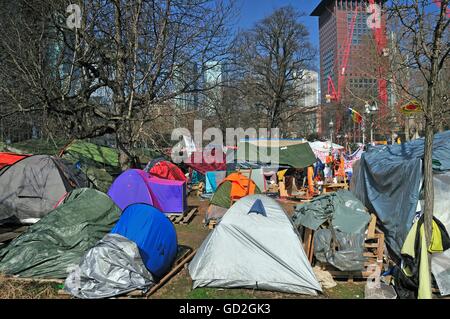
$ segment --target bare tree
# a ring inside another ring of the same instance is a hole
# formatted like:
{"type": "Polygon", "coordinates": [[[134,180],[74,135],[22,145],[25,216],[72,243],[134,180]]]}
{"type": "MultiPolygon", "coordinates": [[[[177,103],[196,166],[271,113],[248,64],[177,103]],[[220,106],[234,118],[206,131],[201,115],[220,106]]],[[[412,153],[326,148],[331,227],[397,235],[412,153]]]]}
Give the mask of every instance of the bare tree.
{"type": "Polygon", "coordinates": [[[37,112],[44,113],[70,137],[82,138],[99,136],[109,133],[115,134],[122,169],[134,164],[135,158],[131,147],[146,134],[144,128],[164,115],[159,110],[170,110],[175,98],[185,93],[193,93],[212,88],[197,85],[212,61],[220,62],[226,59],[229,48],[228,19],[233,12],[232,5],[220,0],[167,0],[163,1],[139,0],[130,1],[114,0],[86,0],[77,2],[82,10],[82,27],[72,30],[67,26],[65,12],[68,1],[24,1],[25,5],[36,12],[35,18],[42,34],[35,43],[40,48],[28,56],[29,48],[28,38],[22,36],[23,25],[30,30],[36,27],[26,22],[18,27],[13,16],[8,19],[7,35],[0,37],[0,44],[5,47],[7,68],[0,67],[0,76],[8,77],[12,76],[20,82],[24,82],[28,92],[26,97],[14,85],[2,87],[2,93],[9,97],[14,112],[37,112]],[[17,56],[18,50],[24,54],[17,56]],[[197,66],[193,72],[192,64],[197,66]]]}
{"type": "Polygon", "coordinates": [[[263,109],[266,117],[266,124],[268,128],[278,127],[282,124],[283,120],[287,121],[292,117],[292,113],[287,117],[288,112],[299,105],[300,98],[305,94],[298,86],[304,75],[304,70],[309,68],[314,56],[314,51],[309,42],[309,33],[305,26],[298,21],[302,15],[290,6],[279,9],[259,22],[249,31],[241,33],[238,40],[241,59],[238,64],[244,69],[243,84],[248,92],[252,90],[255,97],[254,106],[263,109]]]}
{"type": "MultiPolygon", "coordinates": [[[[434,197],[432,159],[434,134],[439,126],[438,120],[443,109],[448,110],[448,105],[438,105],[438,101],[443,101],[443,97],[438,94],[445,94],[440,89],[440,83],[446,75],[443,73],[450,58],[449,30],[450,20],[448,16],[449,0],[440,0],[440,6],[436,6],[435,1],[429,0],[393,0],[391,5],[390,12],[392,19],[397,19],[401,28],[397,32],[398,39],[397,44],[398,51],[404,56],[403,67],[413,70],[417,70],[420,75],[419,82],[424,83],[422,87],[403,86],[404,91],[409,95],[421,101],[425,123],[424,176],[424,189],[425,205],[424,209],[425,219],[425,225],[427,246],[431,241],[434,197]]],[[[448,82],[446,86],[448,92],[448,82]]]]}

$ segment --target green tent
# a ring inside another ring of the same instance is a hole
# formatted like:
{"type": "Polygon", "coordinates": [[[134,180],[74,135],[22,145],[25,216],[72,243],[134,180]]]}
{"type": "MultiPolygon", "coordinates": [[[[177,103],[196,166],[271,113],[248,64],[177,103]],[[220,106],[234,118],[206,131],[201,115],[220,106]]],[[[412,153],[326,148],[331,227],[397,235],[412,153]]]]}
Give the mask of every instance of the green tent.
{"type": "MultiPolygon", "coordinates": [[[[225,208],[227,208],[231,207],[232,202],[231,198],[231,194],[232,182],[230,181],[225,181],[219,185],[216,191],[211,199],[210,204],[213,205],[225,208]]],[[[256,185],[254,194],[261,194],[260,190],[256,185]]]]}
{"type": "Polygon", "coordinates": [[[66,278],[69,267],[78,265],[83,255],[110,231],[120,216],[121,211],[106,194],[92,189],[83,188],[71,191],[61,205],[44,217],[37,223],[33,225],[24,233],[13,241],[5,248],[0,251],[0,272],[6,274],[27,277],[54,278],[66,278]]]}
{"type": "Polygon", "coordinates": [[[292,140],[246,140],[240,142],[238,146],[237,157],[237,161],[254,162],[275,165],[288,165],[294,168],[304,168],[316,163],[316,157],[309,144],[302,141],[292,140]]]}

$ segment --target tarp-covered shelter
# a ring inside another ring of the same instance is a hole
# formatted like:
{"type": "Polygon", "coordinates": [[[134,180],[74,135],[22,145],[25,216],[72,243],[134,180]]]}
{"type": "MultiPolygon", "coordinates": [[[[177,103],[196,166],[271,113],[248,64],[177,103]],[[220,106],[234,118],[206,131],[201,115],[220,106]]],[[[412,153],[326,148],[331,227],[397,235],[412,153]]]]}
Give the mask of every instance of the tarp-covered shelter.
{"type": "Polygon", "coordinates": [[[156,208],[146,204],[134,204],[126,208],[119,220],[110,233],[85,255],[81,263],[78,273],[74,271],[66,280],[66,289],[74,295],[83,298],[103,298],[125,293],[137,289],[147,289],[156,282],[169,271],[176,257],[177,251],[177,238],[175,228],[168,218],[156,208]]]}
{"type": "Polygon", "coordinates": [[[153,205],[165,213],[183,213],[187,207],[186,182],[182,181],[161,179],[151,176],[142,170],[131,169],[124,172],[115,179],[108,192],[108,194],[113,200],[122,210],[131,204],[142,203],[153,205]]]}
{"type": "Polygon", "coordinates": [[[34,155],[22,159],[18,161],[13,165],[8,167],[0,176],[0,224],[8,219],[8,222],[20,222],[31,223],[44,216],[53,209],[60,199],[68,192],[76,188],[85,187],[90,185],[85,175],[70,166],[66,166],[62,160],[46,155],[34,155]]]}
{"type": "Polygon", "coordinates": [[[253,195],[242,198],[229,209],[218,226],[213,230],[203,242],[194,258],[189,265],[189,272],[193,282],[193,287],[242,288],[268,290],[315,295],[322,290],[314,274],[303,249],[301,241],[292,223],[282,208],[274,199],[261,195],[253,195]]]}
{"type": "MultiPolygon", "coordinates": [[[[354,168],[351,186],[351,190],[363,203],[366,207],[375,211],[386,237],[386,242],[394,257],[398,258],[405,239],[412,225],[414,217],[420,209],[419,196],[423,178],[424,139],[422,138],[407,143],[390,145],[371,146],[368,151],[362,154],[360,161],[354,168]]],[[[450,171],[450,130],[435,135],[433,145],[433,169],[436,174],[450,171]]]]}
{"type": "Polygon", "coordinates": [[[238,162],[245,162],[274,165],[288,165],[294,168],[304,168],[314,164],[316,161],[316,157],[310,146],[307,142],[296,140],[278,140],[274,139],[266,140],[254,140],[251,139],[247,140],[243,140],[239,142],[236,158],[238,162]]]}
{"type": "Polygon", "coordinates": [[[0,251],[0,272],[7,274],[25,277],[56,278],[65,278],[71,267],[78,265],[83,255],[110,231],[119,218],[121,211],[106,194],[92,189],[83,188],[72,191],[57,208],[44,217],[37,223],[33,225],[24,233],[15,239],[6,247],[0,251]]]}
{"type": "Polygon", "coordinates": [[[81,140],[74,140],[59,152],[59,156],[68,161],[85,173],[95,186],[99,190],[106,192],[113,181],[116,175],[120,174],[120,168],[118,160],[118,153],[116,149],[98,145],[81,140]]]}
{"type": "Polygon", "coordinates": [[[350,192],[342,190],[337,192],[322,195],[313,199],[307,203],[297,205],[294,214],[292,218],[295,226],[299,228],[304,227],[315,230],[314,239],[314,253],[317,259],[321,262],[330,264],[343,271],[361,271],[364,267],[365,257],[363,256],[364,250],[365,234],[370,220],[370,216],[363,204],[350,192]],[[340,248],[335,250],[335,245],[340,248]]]}

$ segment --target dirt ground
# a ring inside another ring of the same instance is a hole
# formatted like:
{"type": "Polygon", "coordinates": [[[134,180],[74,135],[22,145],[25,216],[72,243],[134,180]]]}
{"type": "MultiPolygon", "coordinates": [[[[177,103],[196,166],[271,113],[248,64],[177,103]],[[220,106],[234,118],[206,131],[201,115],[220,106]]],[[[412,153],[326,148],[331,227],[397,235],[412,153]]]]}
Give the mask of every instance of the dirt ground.
{"type": "MultiPolygon", "coordinates": [[[[364,298],[364,292],[365,282],[356,282],[352,283],[342,282],[338,282],[338,285],[332,289],[326,290],[320,295],[314,297],[301,295],[243,289],[218,289],[206,288],[192,289],[192,282],[186,268],[184,268],[149,298],[162,299],[236,299],[278,299],[282,298],[291,299],[295,298],[297,299],[314,298],[353,299],[364,298]]],[[[63,285],[57,283],[25,282],[14,281],[0,276],[0,299],[9,299],[13,298],[28,299],[38,299],[69,298],[65,295],[58,294],[59,290],[63,289],[63,285]]],[[[198,212],[188,225],[175,225],[179,244],[188,246],[194,249],[198,248],[208,234],[210,230],[202,224],[208,204],[208,200],[201,200],[200,198],[190,196],[188,202],[190,206],[198,206],[198,212]]],[[[289,214],[292,214],[295,204],[285,202],[281,204],[289,214]]]]}

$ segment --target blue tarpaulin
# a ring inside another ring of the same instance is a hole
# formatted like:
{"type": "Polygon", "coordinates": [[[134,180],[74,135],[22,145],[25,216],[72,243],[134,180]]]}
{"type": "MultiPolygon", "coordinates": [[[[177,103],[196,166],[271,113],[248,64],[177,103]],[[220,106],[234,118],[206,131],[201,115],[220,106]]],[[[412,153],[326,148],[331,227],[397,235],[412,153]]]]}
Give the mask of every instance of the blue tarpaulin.
{"type": "Polygon", "coordinates": [[[121,235],[136,243],[138,247],[143,261],[147,269],[156,277],[162,277],[170,268],[176,257],[177,251],[177,240],[175,228],[168,218],[156,208],[147,204],[133,204],[126,208],[111,233],[116,233],[121,235]]]}
{"type": "MultiPolygon", "coordinates": [[[[354,166],[351,190],[367,207],[374,210],[382,224],[387,244],[396,257],[400,257],[400,251],[404,241],[412,225],[413,219],[417,209],[422,176],[422,162],[424,154],[424,138],[407,143],[372,147],[362,155],[359,165],[354,166]]],[[[436,172],[450,170],[450,130],[435,135],[433,145],[433,168],[436,172]]]]}

